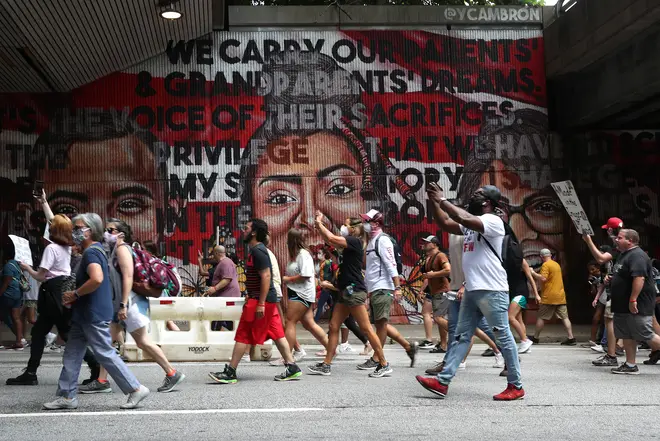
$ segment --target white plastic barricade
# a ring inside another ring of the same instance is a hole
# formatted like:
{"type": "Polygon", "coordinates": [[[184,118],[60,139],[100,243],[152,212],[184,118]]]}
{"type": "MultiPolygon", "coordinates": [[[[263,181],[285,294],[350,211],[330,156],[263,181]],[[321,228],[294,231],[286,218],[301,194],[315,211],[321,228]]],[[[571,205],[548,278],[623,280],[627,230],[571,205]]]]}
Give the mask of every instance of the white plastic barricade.
{"type": "MultiPolygon", "coordinates": [[[[170,361],[230,361],[233,349],[235,333],[245,300],[244,298],[213,297],[162,297],[160,298],[150,298],[150,319],[149,334],[155,344],[159,345],[170,361]],[[212,321],[234,321],[234,331],[211,331],[212,321]],[[189,321],[189,330],[171,331],[166,328],[166,321],[189,321]]],[[[152,361],[148,355],[138,348],[133,338],[127,333],[123,352],[129,361],[152,361]]],[[[253,347],[250,355],[252,360],[270,360],[272,353],[272,341],[268,340],[262,345],[253,347]]]]}

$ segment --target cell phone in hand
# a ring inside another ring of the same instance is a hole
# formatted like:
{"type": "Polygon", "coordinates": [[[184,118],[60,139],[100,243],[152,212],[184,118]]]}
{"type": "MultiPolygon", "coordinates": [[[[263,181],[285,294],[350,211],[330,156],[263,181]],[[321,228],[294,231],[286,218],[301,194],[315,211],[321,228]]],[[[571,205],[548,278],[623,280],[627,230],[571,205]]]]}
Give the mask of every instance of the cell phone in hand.
{"type": "Polygon", "coordinates": [[[34,197],[38,198],[42,196],[43,192],[44,184],[44,182],[40,180],[36,180],[34,183],[32,192],[34,197]]]}

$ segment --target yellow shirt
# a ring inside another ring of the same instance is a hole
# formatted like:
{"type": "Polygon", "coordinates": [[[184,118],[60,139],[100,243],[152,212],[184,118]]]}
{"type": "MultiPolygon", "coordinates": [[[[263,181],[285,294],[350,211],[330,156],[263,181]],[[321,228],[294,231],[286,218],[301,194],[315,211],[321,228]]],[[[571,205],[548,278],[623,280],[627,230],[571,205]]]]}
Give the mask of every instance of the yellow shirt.
{"type": "Polygon", "coordinates": [[[547,279],[543,284],[541,292],[541,304],[552,305],[562,305],[566,304],[566,299],[561,269],[559,264],[552,260],[543,263],[539,274],[547,279]]]}

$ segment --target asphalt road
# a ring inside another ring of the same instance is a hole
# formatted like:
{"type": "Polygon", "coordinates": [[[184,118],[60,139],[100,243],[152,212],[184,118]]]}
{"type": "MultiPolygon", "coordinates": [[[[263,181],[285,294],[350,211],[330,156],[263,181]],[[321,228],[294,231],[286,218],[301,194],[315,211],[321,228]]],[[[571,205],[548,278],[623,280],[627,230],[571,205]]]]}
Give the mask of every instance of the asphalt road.
{"type": "MultiPolygon", "coordinates": [[[[180,389],[168,394],[152,393],[137,411],[122,411],[117,408],[126,398],[120,393],[79,396],[79,410],[48,413],[41,409],[41,404],[54,398],[61,354],[46,354],[39,372],[39,387],[11,387],[3,385],[5,378],[21,373],[29,353],[0,352],[2,383],[0,387],[0,440],[175,440],[338,439],[383,440],[396,439],[509,440],[516,437],[520,439],[624,439],[655,438],[652,420],[660,412],[660,366],[645,366],[640,363],[649,352],[638,353],[641,376],[613,376],[607,368],[594,368],[590,361],[597,356],[588,349],[550,345],[534,346],[532,353],[521,355],[526,396],[525,400],[508,403],[493,402],[492,395],[504,389],[505,381],[492,366],[494,359],[479,356],[485,347],[477,344],[468,360],[467,370],[459,372],[446,399],[441,400],[422,389],[413,378],[436,360],[436,355],[421,350],[417,367],[410,369],[406,354],[398,346],[388,346],[386,354],[394,369],[392,378],[372,379],[354,366],[364,358],[359,356],[338,356],[331,377],[304,375],[299,382],[275,383],[272,377],[282,369],[262,362],[245,363],[238,368],[239,383],[235,385],[210,384],[206,373],[223,367],[204,363],[179,363],[178,367],[188,376],[180,389]]],[[[145,385],[155,391],[162,379],[162,371],[155,365],[133,363],[131,368],[145,385]]],[[[310,357],[300,364],[305,367],[319,359],[310,357]]],[[[307,346],[308,355],[319,348],[307,346]]],[[[86,378],[86,368],[80,378],[86,378]]]]}

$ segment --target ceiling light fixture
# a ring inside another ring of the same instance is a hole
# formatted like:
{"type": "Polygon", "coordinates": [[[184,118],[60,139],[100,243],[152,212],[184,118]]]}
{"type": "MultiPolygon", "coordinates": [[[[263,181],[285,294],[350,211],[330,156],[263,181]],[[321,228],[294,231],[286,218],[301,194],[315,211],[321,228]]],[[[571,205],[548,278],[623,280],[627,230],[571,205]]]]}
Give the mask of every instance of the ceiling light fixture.
{"type": "Polygon", "coordinates": [[[170,2],[169,6],[167,6],[162,10],[161,15],[164,18],[170,20],[174,20],[179,19],[182,15],[182,13],[174,7],[174,3],[170,2]]]}

